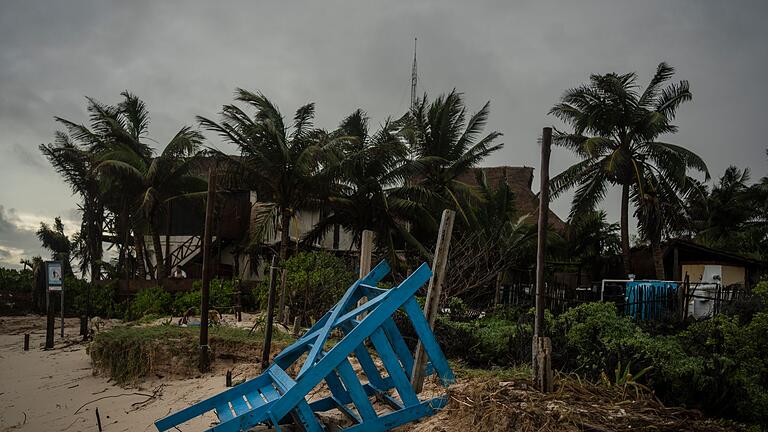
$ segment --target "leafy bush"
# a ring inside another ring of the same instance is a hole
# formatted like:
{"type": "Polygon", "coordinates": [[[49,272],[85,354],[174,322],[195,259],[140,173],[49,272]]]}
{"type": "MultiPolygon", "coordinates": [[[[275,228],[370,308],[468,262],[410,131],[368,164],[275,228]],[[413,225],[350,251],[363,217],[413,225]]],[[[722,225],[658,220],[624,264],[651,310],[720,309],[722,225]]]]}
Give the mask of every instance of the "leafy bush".
{"type": "MultiPolygon", "coordinates": [[[[211,308],[224,309],[230,308],[233,304],[233,299],[236,288],[237,281],[226,279],[212,279],[209,288],[209,302],[211,308]]],[[[186,292],[177,294],[172,304],[172,310],[174,314],[181,315],[190,309],[199,310],[201,303],[201,297],[202,281],[195,281],[193,285],[193,290],[186,292]]]]}
{"type": "Polygon", "coordinates": [[[5,290],[19,292],[32,292],[34,285],[34,274],[32,270],[28,269],[19,270],[0,267],[0,290],[5,290]]]}
{"type": "Polygon", "coordinates": [[[152,287],[140,291],[130,304],[126,312],[126,320],[135,320],[149,314],[165,314],[171,311],[172,295],[160,287],[152,287]]]}
{"type": "MultiPolygon", "coordinates": [[[[341,258],[326,252],[302,252],[284,261],[282,267],[287,271],[286,278],[286,303],[289,307],[293,316],[300,316],[304,325],[319,318],[338,301],[349,286],[357,279],[356,275],[341,258]]],[[[262,308],[266,306],[268,291],[268,281],[264,281],[254,293],[255,298],[262,308]]],[[[280,285],[278,280],[276,295],[280,296],[280,285]]]]}

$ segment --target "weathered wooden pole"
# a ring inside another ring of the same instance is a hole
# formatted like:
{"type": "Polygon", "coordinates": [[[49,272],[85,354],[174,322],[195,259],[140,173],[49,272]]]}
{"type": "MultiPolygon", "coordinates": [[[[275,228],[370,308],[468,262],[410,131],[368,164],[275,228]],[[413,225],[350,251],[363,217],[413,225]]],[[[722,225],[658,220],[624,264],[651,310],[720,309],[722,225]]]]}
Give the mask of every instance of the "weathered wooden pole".
{"type": "MultiPolygon", "coordinates": [[[[367,230],[363,230],[361,237],[359,271],[359,279],[361,279],[367,275],[371,271],[372,263],[373,238],[374,234],[373,231],[367,230]]],[[[358,300],[358,306],[362,305],[367,301],[367,297],[363,297],[358,300]]],[[[364,318],[366,314],[365,313],[358,315],[358,319],[364,318]]]]}
{"type": "Polygon", "coordinates": [[[270,277],[268,297],[268,302],[266,316],[265,332],[264,337],[264,345],[262,355],[262,370],[266,370],[269,365],[271,345],[273,322],[273,318],[275,306],[276,288],[276,284],[278,257],[273,255],[270,271],[270,277]]]}
{"type": "Polygon", "coordinates": [[[24,335],[23,350],[25,351],[29,351],[30,339],[30,335],[31,334],[27,333],[24,335]]]}
{"type": "Polygon", "coordinates": [[[360,261],[359,278],[363,278],[365,276],[370,272],[372,263],[373,231],[368,230],[364,230],[361,236],[360,261]]]}
{"type": "MultiPolygon", "coordinates": [[[[434,329],[434,323],[436,319],[446,273],[449,249],[455,217],[455,211],[447,210],[443,210],[432,267],[432,275],[430,279],[424,308],[425,316],[428,321],[430,328],[434,329]]],[[[411,384],[416,392],[420,393],[423,387],[426,358],[421,342],[419,340],[414,356],[414,364],[412,372],[411,384]]]]}
{"type": "Polygon", "coordinates": [[[536,309],[533,340],[532,344],[534,381],[539,390],[543,392],[552,392],[551,351],[551,341],[544,333],[545,290],[544,273],[547,237],[549,202],[549,166],[552,136],[552,129],[546,126],[543,130],[541,145],[541,158],[539,204],[537,261],[536,276],[536,309]]]}
{"type": "Polygon", "coordinates": [[[210,168],[209,167],[205,222],[203,242],[203,260],[202,277],[201,300],[200,336],[199,347],[199,368],[200,372],[208,372],[210,365],[208,337],[209,290],[211,275],[211,259],[210,254],[213,218],[213,213],[215,202],[216,180],[217,175],[215,166],[210,168]]]}
{"type": "Polygon", "coordinates": [[[501,295],[501,290],[502,282],[504,274],[503,272],[499,272],[497,275],[496,279],[495,288],[494,303],[494,307],[498,307],[498,305],[502,302],[501,295]]]}
{"type": "Polygon", "coordinates": [[[286,326],[289,325],[288,318],[285,314],[286,307],[285,305],[286,301],[287,289],[286,285],[287,281],[287,271],[284,267],[281,272],[281,276],[280,297],[278,307],[278,315],[279,313],[278,321],[286,326]]]}
{"type": "Polygon", "coordinates": [[[46,305],[47,311],[46,332],[46,336],[45,349],[52,349],[54,346],[54,334],[55,318],[53,306],[51,299],[50,289],[46,282],[46,305]]]}

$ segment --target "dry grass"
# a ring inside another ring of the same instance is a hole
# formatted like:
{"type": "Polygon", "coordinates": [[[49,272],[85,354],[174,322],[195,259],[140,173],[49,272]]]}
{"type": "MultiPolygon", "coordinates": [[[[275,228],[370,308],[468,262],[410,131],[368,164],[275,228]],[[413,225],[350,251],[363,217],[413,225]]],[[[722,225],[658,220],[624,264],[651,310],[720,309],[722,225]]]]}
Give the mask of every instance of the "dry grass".
{"type": "Polygon", "coordinates": [[[449,389],[450,403],[436,415],[412,427],[411,431],[426,432],[510,431],[634,431],[641,430],[664,431],[722,431],[743,430],[742,426],[705,419],[699,411],[666,407],[650,393],[622,387],[588,383],[572,377],[560,377],[556,380],[554,393],[544,394],[533,389],[531,381],[527,379],[504,381],[490,377],[462,379],[449,389]]]}

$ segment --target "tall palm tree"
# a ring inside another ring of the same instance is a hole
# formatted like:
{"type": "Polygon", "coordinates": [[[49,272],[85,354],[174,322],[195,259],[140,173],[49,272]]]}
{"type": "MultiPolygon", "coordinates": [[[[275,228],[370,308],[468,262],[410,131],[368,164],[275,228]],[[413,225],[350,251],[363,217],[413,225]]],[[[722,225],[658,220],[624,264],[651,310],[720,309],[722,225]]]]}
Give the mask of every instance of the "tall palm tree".
{"type": "Polygon", "coordinates": [[[632,197],[636,209],[635,214],[638,221],[638,231],[641,238],[649,243],[651,250],[657,279],[664,280],[666,276],[663,259],[662,241],[672,233],[684,231],[690,224],[686,210],[686,202],[689,195],[695,192],[696,182],[691,179],[686,183],[687,188],[681,189],[664,177],[648,171],[643,181],[642,187],[638,187],[632,197]]]}
{"type": "Polygon", "coordinates": [[[313,103],[306,104],[296,111],[291,128],[286,124],[277,106],[264,95],[238,88],[235,93],[235,100],[255,109],[255,113],[251,116],[235,104],[225,105],[222,110],[220,123],[198,115],[198,122],[207,129],[216,132],[225,140],[237,146],[240,152],[240,157],[228,159],[238,168],[241,179],[259,193],[259,201],[272,202],[279,218],[281,238],[279,255],[282,261],[287,257],[290,240],[290,221],[295,212],[312,204],[315,196],[312,192],[324,184],[317,177],[321,169],[320,161],[328,135],[313,126],[315,107],[313,103]]]}
{"type": "Polygon", "coordinates": [[[59,131],[55,134],[55,142],[47,145],[40,144],[40,150],[71,188],[73,193],[80,195],[81,202],[79,206],[83,216],[80,232],[78,237],[85,247],[80,250],[80,265],[83,273],[87,267],[90,273],[92,281],[97,281],[100,277],[103,251],[102,236],[104,213],[103,194],[94,168],[95,162],[93,155],[81,144],[75,143],[70,136],[63,132],[59,131]]]}
{"type": "Polygon", "coordinates": [[[462,221],[468,226],[472,223],[471,203],[478,198],[476,189],[459,180],[459,176],[475,166],[490,154],[502,148],[503,144],[494,142],[503,134],[495,131],[481,137],[488,118],[490,102],[488,102],[476,113],[467,118],[466,108],[461,93],[454,90],[447,95],[442,95],[430,103],[426,95],[417,102],[410,112],[408,124],[403,132],[411,151],[412,160],[408,167],[409,183],[430,192],[428,203],[433,211],[438,212],[445,208],[451,208],[458,212],[462,221]]]}
{"type": "MultiPolygon", "coordinates": [[[[96,169],[118,181],[113,182],[129,200],[135,222],[134,228],[137,233],[137,254],[141,254],[142,249],[144,228],[148,228],[151,234],[156,265],[156,274],[159,279],[163,279],[167,272],[160,236],[162,215],[169,201],[181,198],[202,197],[206,187],[206,181],[191,174],[191,169],[197,160],[204,136],[187,126],[182,127],[158,155],[146,143],[149,121],[149,113],[144,103],[134,94],[122,92],[124,99],[118,106],[118,121],[111,123],[111,134],[115,136],[98,154],[99,163],[96,169]]],[[[142,256],[137,256],[139,268],[143,268],[142,256]]]]}
{"type": "Polygon", "coordinates": [[[679,190],[686,189],[688,180],[687,173],[690,168],[702,172],[709,178],[707,167],[700,157],[683,147],[660,141],[662,135],[676,132],[678,128],[671,123],[680,105],[692,99],[688,81],[666,84],[674,74],[674,68],[662,62],[647,87],[640,94],[636,73],[592,75],[589,83],[566,91],[559,102],[549,112],[574,128],[572,132],[556,131],[552,141],[575,152],[582,160],[550,180],[553,199],[566,190],[576,187],[571,210],[571,217],[593,209],[604,198],[607,188],[614,185],[621,186],[621,218],[620,223],[622,255],[625,272],[631,273],[629,239],[629,205],[631,190],[641,188],[646,171],[665,178],[679,190]]]}
{"type": "Polygon", "coordinates": [[[420,204],[409,199],[400,188],[403,182],[401,169],[406,162],[408,150],[397,134],[399,127],[396,123],[388,121],[375,133],[370,133],[367,114],[358,109],[342,121],[336,134],[340,139],[338,163],[327,167],[333,182],[327,203],[323,210],[324,216],[304,237],[305,242],[314,242],[320,240],[335,226],[340,226],[352,235],[355,242],[359,244],[362,232],[367,229],[373,231],[380,250],[386,250],[391,262],[395,265],[399,261],[395,252],[397,244],[405,243],[414,248],[425,258],[429,254],[418,240],[413,237],[406,226],[407,222],[421,219],[426,224],[435,224],[433,216],[420,204]]]}

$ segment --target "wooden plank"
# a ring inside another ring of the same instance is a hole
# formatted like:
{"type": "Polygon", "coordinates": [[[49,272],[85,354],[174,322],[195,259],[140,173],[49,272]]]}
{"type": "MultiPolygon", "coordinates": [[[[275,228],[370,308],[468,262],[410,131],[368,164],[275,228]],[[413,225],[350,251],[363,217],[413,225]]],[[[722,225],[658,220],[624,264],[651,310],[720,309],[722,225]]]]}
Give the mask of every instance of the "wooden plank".
{"type": "MultiPolygon", "coordinates": [[[[434,322],[436,318],[447,267],[448,255],[455,215],[453,210],[443,210],[435,251],[433,265],[433,277],[430,279],[424,311],[429,324],[430,329],[434,328],[434,322]]],[[[426,360],[423,346],[421,341],[418,342],[414,356],[414,364],[411,376],[411,382],[415,391],[420,393],[423,387],[424,377],[424,367],[426,360]]]]}
{"type": "Polygon", "coordinates": [[[387,338],[390,342],[407,375],[409,380],[411,379],[413,366],[414,366],[414,359],[404,339],[393,320],[391,318],[384,322],[382,327],[387,338]]]}
{"type": "Polygon", "coordinates": [[[443,407],[446,403],[445,398],[434,398],[434,399],[423,402],[411,407],[405,408],[402,410],[393,412],[379,417],[375,423],[366,423],[352,426],[344,431],[346,432],[384,432],[426,416],[434,414],[435,410],[443,407]]]}
{"type": "Polygon", "coordinates": [[[438,375],[443,385],[451,385],[455,380],[453,373],[434,335],[415,298],[411,298],[402,306],[408,315],[415,332],[416,332],[423,347],[430,361],[438,375]]]}
{"type": "Polygon", "coordinates": [[[366,393],[347,358],[339,364],[336,369],[341,379],[348,391],[352,401],[360,414],[364,422],[372,420],[377,417],[376,413],[366,393]]]}
{"type": "Polygon", "coordinates": [[[236,416],[237,415],[241,415],[250,410],[243,397],[244,396],[240,396],[235,398],[231,402],[232,408],[236,416]]]}
{"type": "Polygon", "coordinates": [[[396,355],[382,329],[376,329],[372,334],[370,338],[378,353],[389,375],[393,380],[395,387],[403,403],[407,407],[417,405],[419,401],[415,393],[407,376],[398,360],[396,355]]]}
{"type": "MultiPolygon", "coordinates": [[[[295,420],[303,425],[306,432],[323,432],[323,429],[310,407],[305,398],[301,398],[298,402],[293,412],[295,420]]],[[[276,385],[283,394],[295,385],[293,379],[279,367],[271,367],[268,374],[273,378],[276,385]]],[[[279,420],[282,417],[274,417],[279,420]]]]}
{"type": "Polygon", "coordinates": [[[222,423],[234,418],[229,402],[225,402],[220,405],[216,407],[215,411],[217,416],[222,423]]]}

